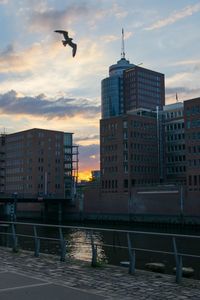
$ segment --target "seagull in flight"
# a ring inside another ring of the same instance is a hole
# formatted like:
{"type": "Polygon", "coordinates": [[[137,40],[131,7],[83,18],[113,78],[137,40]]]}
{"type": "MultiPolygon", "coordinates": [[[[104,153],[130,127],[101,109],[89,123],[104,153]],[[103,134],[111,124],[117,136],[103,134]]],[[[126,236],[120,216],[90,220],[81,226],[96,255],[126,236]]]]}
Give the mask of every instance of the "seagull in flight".
{"type": "Polygon", "coordinates": [[[63,34],[65,40],[62,40],[63,45],[66,46],[68,44],[71,48],[72,46],[72,56],[74,57],[76,53],[77,48],[77,44],[73,43],[72,41],[73,39],[68,36],[68,32],[63,30],[57,30],[53,31],[61,34],[63,34]]]}

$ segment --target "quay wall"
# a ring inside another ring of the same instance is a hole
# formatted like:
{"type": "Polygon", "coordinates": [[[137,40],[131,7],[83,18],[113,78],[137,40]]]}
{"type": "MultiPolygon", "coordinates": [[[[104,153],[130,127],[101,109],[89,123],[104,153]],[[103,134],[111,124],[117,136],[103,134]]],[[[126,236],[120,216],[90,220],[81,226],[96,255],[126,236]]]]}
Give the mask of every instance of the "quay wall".
{"type": "MultiPolygon", "coordinates": [[[[81,220],[100,220],[117,221],[150,222],[177,223],[187,223],[200,224],[200,193],[190,192],[180,187],[166,186],[133,189],[128,193],[100,193],[100,189],[97,185],[85,187],[83,197],[78,198],[73,203],[62,203],[61,211],[57,202],[57,201],[48,204],[43,202],[29,202],[23,203],[17,202],[17,218],[24,219],[41,219],[45,220],[52,219],[63,221],[72,220],[76,221],[81,220]]],[[[7,204],[0,203],[0,215],[2,216],[6,210],[9,218],[9,205],[7,204]]]]}

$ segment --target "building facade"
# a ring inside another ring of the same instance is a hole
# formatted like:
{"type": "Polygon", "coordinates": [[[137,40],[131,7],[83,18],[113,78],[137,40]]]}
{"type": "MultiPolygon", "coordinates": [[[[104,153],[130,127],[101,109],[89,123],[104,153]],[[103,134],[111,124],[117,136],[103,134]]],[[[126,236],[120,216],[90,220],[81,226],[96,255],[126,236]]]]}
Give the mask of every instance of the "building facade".
{"type": "Polygon", "coordinates": [[[100,146],[101,180],[102,193],[128,192],[134,187],[142,185],[151,185],[159,182],[159,151],[157,139],[157,117],[156,113],[146,109],[139,109],[125,115],[100,120],[100,146]]]}
{"type": "Polygon", "coordinates": [[[185,139],[186,157],[187,165],[186,172],[186,176],[188,191],[198,193],[200,192],[200,98],[196,98],[184,102],[184,110],[185,132],[185,139]]]}
{"type": "Polygon", "coordinates": [[[165,181],[172,183],[177,183],[182,185],[186,185],[186,167],[187,169],[186,160],[185,134],[184,110],[184,105],[182,102],[179,102],[164,106],[163,110],[164,118],[164,125],[165,129],[164,134],[165,146],[164,144],[165,154],[164,168],[165,170],[165,181]]]}
{"type": "Polygon", "coordinates": [[[165,92],[164,75],[160,73],[131,64],[123,57],[114,65],[110,66],[109,71],[109,77],[102,80],[101,91],[102,113],[102,118],[100,121],[100,155],[102,192],[128,192],[133,186],[154,184],[164,180],[163,163],[164,163],[163,132],[162,114],[160,114],[165,103],[165,92]]]}
{"type": "Polygon", "coordinates": [[[2,134],[0,137],[0,194],[3,193],[4,193],[5,187],[5,134],[2,134]]]}
{"type": "Polygon", "coordinates": [[[4,158],[1,162],[1,167],[3,174],[1,180],[5,181],[1,188],[1,192],[8,196],[14,194],[16,194],[22,197],[51,197],[68,199],[72,199],[75,194],[75,186],[77,179],[77,165],[75,167],[73,161],[77,162],[77,150],[75,154],[76,147],[73,144],[73,134],[64,132],[40,129],[32,129],[2,136],[1,139],[1,147],[0,151],[4,158]]]}
{"type": "Polygon", "coordinates": [[[123,75],[124,97],[124,112],[127,112],[133,109],[141,108],[145,108],[155,110],[157,106],[161,111],[165,103],[165,91],[164,74],[157,72],[138,66],[131,67],[133,68],[125,70],[123,75]]]}
{"type": "Polygon", "coordinates": [[[128,113],[121,116],[104,119],[100,120],[100,146],[102,193],[125,192],[129,192],[131,188],[156,184],[173,184],[186,187],[187,192],[200,193],[200,97],[182,102],[178,102],[164,106],[162,111],[153,111],[142,108],[133,110],[128,113]]]}

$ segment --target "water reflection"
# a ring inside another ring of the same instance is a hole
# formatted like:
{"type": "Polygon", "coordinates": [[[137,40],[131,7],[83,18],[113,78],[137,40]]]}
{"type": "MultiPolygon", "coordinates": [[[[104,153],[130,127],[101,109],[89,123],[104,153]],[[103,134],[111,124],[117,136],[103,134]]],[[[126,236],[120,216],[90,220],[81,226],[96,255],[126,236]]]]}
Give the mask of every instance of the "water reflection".
{"type": "MultiPolygon", "coordinates": [[[[79,230],[70,230],[69,232],[64,235],[65,239],[68,241],[67,248],[67,252],[71,258],[78,259],[78,260],[91,261],[92,254],[91,239],[91,234],[89,231],[79,230]]],[[[99,232],[94,232],[93,235],[94,243],[98,245],[97,250],[98,262],[106,262],[107,256],[106,258],[105,252],[102,246],[103,244],[103,235],[99,232]]]]}

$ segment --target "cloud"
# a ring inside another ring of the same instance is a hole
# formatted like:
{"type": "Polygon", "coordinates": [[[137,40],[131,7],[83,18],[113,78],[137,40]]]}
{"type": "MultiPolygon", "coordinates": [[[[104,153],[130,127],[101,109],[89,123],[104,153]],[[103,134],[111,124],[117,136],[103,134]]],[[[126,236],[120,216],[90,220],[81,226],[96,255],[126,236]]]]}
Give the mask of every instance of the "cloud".
{"type": "Polygon", "coordinates": [[[189,72],[180,72],[175,74],[170,77],[166,78],[165,82],[166,84],[166,91],[172,91],[178,87],[178,88],[183,90],[180,92],[182,92],[186,93],[187,91],[189,92],[193,91],[194,92],[198,90],[199,88],[199,75],[197,72],[196,74],[193,71],[189,72]]]}
{"type": "Polygon", "coordinates": [[[182,19],[192,15],[195,13],[200,11],[200,3],[196,3],[198,4],[188,6],[179,11],[175,11],[170,15],[167,18],[163,19],[157,21],[148,27],[144,29],[148,30],[153,30],[161,28],[167,26],[176,22],[182,19]]]}
{"type": "Polygon", "coordinates": [[[58,29],[63,28],[63,23],[68,28],[73,24],[81,20],[90,24],[95,24],[95,22],[100,20],[111,14],[117,18],[121,18],[125,16],[126,12],[121,9],[117,4],[113,4],[111,8],[103,9],[97,4],[92,3],[81,2],[83,3],[76,3],[70,4],[61,10],[56,10],[58,9],[48,7],[44,7],[37,9],[33,10],[29,15],[29,20],[28,22],[30,31],[45,31],[51,29],[58,29]]]}
{"type": "Polygon", "coordinates": [[[124,18],[128,15],[128,11],[123,9],[123,8],[116,3],[114,3],[111,9],[112,13],[114,14],[116,18],[120,19],[124,18]]]}
{"type": "Polygon", "coordinates": [[[191,60],[186,60],[178,61],[170,65],[177,67],[177,66],[184,67],[193,71],[199,71],[200,69],[200,60],[198,59],[189,59],[191,60]]]}
{"type": "Polygon", "coordinates": [[[90,155],[89,158],[94,159],[96,159],[96,155],[92,154],[94,155],[90,155]]]}
{"type": "Polygon", "coordinates": [[[172,64],[172,66],[182,66],[189,65],[200,64],[200,60],[196,59],[189,59],[191,60],[186,60],[178,61],[172,64]]]}
{"type": "Polygon", "coordinates": [[[125,38],[124,36],[125,40],[126,40],[130,38],[133,34],[132,32],[127,32],[126,30],[125,34],[125,38]]]}
{"type": "Polygon", "coordinates": [[[12,44],[8,44],[6,48],[0,53],[0,56],[5,56],[5,57],[9,55],[13,54],[14,50],[14,48],[12,44]]]}
{"type": "Polygon", "coordinates": [[[192,90],[183,86],[178,86],[176,87],[166,87],[165,91],[167,95],[168,94],[173,94],[175,95],[177,93],[186,93],[192,90]]]}
{"type": "Polygon", "coordinates": [[[183,86],[179,86],[175,87],[166,87],[165,91],[166,93],[166,97],[174,97],[175,100],[176,94],[184,96],[184,98],[187,98],[191,96],[189,95],[194,95],[194,97],[197,97],[200,95],[200,88],[193,88],[183,86]],[[196,96],[195,95],[196,93],[196,96]]]}
{"type": "Polygon", "coordinates": [[[100,111],[100,106],[96,106],[91,104],[89,100],[85,99],[64,98],[60,98],[52,100],[47,99],[43,94],[39,95],[35,97],[28,97],[18,96],[15,91],[11,91],[4,94],[0,94],[0,110],[2,114],[6,114],[13,115],[11,114],[24,115],[31,115],[42,116],[48,118],[48,119],[55,118],[72,117],[76,115],[79,115],[92,118],[96,118],[100,111]]]}
{"type": "Polygon", "coordinates": [[[71,53],[72,51],[70,47],[63,48],[59,35],[56,41],[52,40],[52,35],[39,43],[35,43],[21,50],[19,45],[10,44],[0,52],[0,71],[1,79],[0,92],[5,94],[12,86],[12,90],[16,90],[24,94],[31,95],[36,93],[43,93],[53,95],[57,95],[61,90],[64,94],[75,95],[79,97],[94,97],[90,95],[95,93],[100,81],[100,75],[104,69],[103,60],[106,55],[104,51],[103,46],[88,38],[79,39],[77,55],[74,59],[71,53]],[[93,66],[93,68],[88,68],[89,64],[93,66]],[[98,76],[93,76],[95,71],[98,76]]]}
{"type": "MultiPolygon", "coordinates": [[[[121,39],[121,35],[117,34],[119,35],[115,35],[111,34],[112,35],[104,35],[100,37],[102,38],[100,38],[102,42],[107,43],[108,43],[119,40],[121,39]]],[[[129,39],[133,34],[132,32],[125,32],[125,37],[124,35],[125,40],[129,39]]]]}
{"type": "Polygon", "coordinates": [[[181,84],[185,81],[186,81],[191,78],[191,73],[187,72],[180,72],[175,74],[170,77],[166,78],[165,83],[167,84],[165,85],[170,87],[175,85],[176,87],[178,83],[179,85],[179,81],[181,84]]]}
{"type": "Polygon", "coordinates": [[[72,24],[83,22],[91,25],[91,29],[100,21],[106,17],[114,17],[117,19],[122,19],[126,17],[128,13],[124,8],[116,3],[111,4],[104,8],[103,9],[101,1],[85,1],[80,4],[80,0],[78,3],[71,3],[59,10],[49,6],[43,4],[37,7],[34,5],[32,5],[32,9],[28,11],[28,16],[27,14],[27,10],[21,9],[21,13],[25,12],[28,19],[28,26],[30,31],[34,31],[38,32],[56,29],[63,29],[63,24],[65,24],[65,28],[69,29],[72,24]]]}
{"type": "Polygon", "coordinates": [[[199,97],[200,95],[199,79],[200,71],[200,66],[198,62],[198,60],[185,60],[185,64],[181,61],[172,64],[175,66],[177,72],[177,68],[182,69],[179,72],[175,73],[169,77],[167,77],[165,81],[166,87],[165,92],[166,90],[166,101],[167,103],[171,103],[175,102],[176,93],[179,93],[178,94],[180,101],[186,100],[199,97]]]}
{"type": "Polygon", "coordinates": [[[99,139],[99,135],[87,135],[89,136],[84,136],[76,137],[75,140],[78,141],[86,141],[90,140],[99,139]]]}
{"type": "Polygon", "coordinates": [[[165,91],[166,91],[166,104],[175,103],[176,101],[176,93],[178,96],[179,101],[187,100],[199,97],[200,95],[200,88],[191,88],[183,86],[178,86],[176,87],[167,87],[165,91]]]}
{"type": "MultiPolygon", "coordinates": [[[[43,44],[36,43],[25,49],[24,50],[18,51],[15,49],[14,45],[10,44],[4,50],[0,52],[0,73],[10,73],[8,72],[14,73],[16,72],[21,73],[27,71],[32,71],[35,66],[36,68],[39,64],[39,60],[42,63],[45,60],[41,58],[44,57],[45,48],[47,52],[47,45],[46,47],[44,42],[43,44]]],[[[51,55],[52,57],[52,53],[55,53],[57,48],[57,52],[59,51],[57,46],[56,48],[56,44],[51,43],[51,47],[49,47],[48,52],[49,59],[51,55]]]]}
{"type": "MultiPolygon", "coordinates": [[[[76,135],[74,139],[74,141],[78,144],[82,146],[87,146],[93,144],[99,144],[99,134],[96,134],[96,133],[98,129],[97,127],[96,130],[95,134],[90,134],[87,136],[80,136],[76,135]]],[[[98,120],[97,119],[97,123],[96,125],[98,124],[98,120]]],[[[89,130],[91,133],[91,128],[89,130]]],[[[94,132],[94,127],[93,130],[94,132]]],[[[91,126],[92,128],[92,125],[91,126]]]]}
{"type": "Polygon", "coordinates": [[[0,0],[0,5],[3,4],[7,4],[8,2],[8,0],[0,0]]]}
{"type": "Polygon", "coordinates": [[[61,29],[58,27],[63,27],[63,23],[65,26],[69,26],[72,22],[80,20],[80,17],[89,15],[90,9],[90,8],[87,3],[81,3],[79,4],[73,4],[69,5],[65,8],[63,10],[59,10],[47,7],[42,9],[36,10],[35,10],[30,14],[29,19],[29,27],[32,31],[36,31],[38,30],[43,31],[49,29],[61,29]]]}
{"type": "Polygon", "coordinates": [[[103,35],[105,36],[101,36],[101,41],[103,41],[105,43],[109,43],[120,39],[120,36],[118,35],[103,35]]]}

